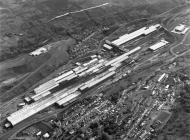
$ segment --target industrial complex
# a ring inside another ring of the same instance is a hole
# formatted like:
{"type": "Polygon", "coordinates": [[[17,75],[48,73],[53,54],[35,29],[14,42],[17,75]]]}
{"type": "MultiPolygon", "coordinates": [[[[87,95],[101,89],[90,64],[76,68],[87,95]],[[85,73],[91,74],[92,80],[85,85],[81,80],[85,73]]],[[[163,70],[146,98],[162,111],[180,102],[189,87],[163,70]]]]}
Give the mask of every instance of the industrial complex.
{"type": "MultiPolygon", "coordinates": [[[[126,60],[130,54],[134,53],[140,49],[141,48],[137,48],[129,52],[112,60],[108,61],[102,59],[98,60],[95,64],[91,65],[90,66],[91,63],[84,67],[85,66],[80,66],[57,77],[45,83],[34,89],[34,91],[36,95],[30,97],[33,101],[34,102],[25,106],[21,109],[7,117],[7,119],[13,126],[25,119],[35,114],[53,104],[56,103],[60,105],[64,104],[75,98],[80,95],[79,93],[86,89],[90,88],[103,81],[108,78],[112,77],[115,73],[113,68],[117,68],[121,65],[117,65],[123,62],[122,61],[126,60]],[[57,85],[58,87],[61,82],[69,81],[77,77],[81,77],[81,75],[88,75],[92,73],[96,70],[97,71],[102,69],[105,68],[109,68],[107,71],[95,77],[84,83],[82,83],[70,89],[64,89],[60,91],[53,93],[51,93],[51,89],[55,88],[57,85]],[[50,97],[47,95],[51,95],[50,97]]],[[[28,101],[28,103],[31,102],[31,101],[28,101]]],[[[90,61],[93,62],[94,60],[90,61]]]]}
{"type": "MultiPolygon", "coordinates": [[[[174,24],[174,21],[165,17],[163,20],[157,18],[150,20],[144,19],[130,23],[108,27],[101,26],[94,32],[89,31],[90,35],[83,40],[77,39],[76,44],[68,47],[65,51],[71,60],[62,64],[57,63],[57,58],[62,62],[61,57],[56,58],[56,69],[47,76],[40,74],[36,76],[43,76],[40,80],[32,86],[26,85],[27,91],[18,97],[16,104],[17,108],[3,116],[4,118],[2,125],[3,131],[7,132],[4,139],[8,138],[8,132],[13,133],[19,138],[23,136],[28,137],[34,137],[37,139],[76,140],[90,139],[91,140],[108,139],[119,140],[156,140],[162,130],[167,131],[168,135],[173,129],[173,127],[168,127],[166,123],[179,122],[180,119],[176,119],[179,115],[173,116],[174,112],[181,113],[181,108],[176,107],[179,102],[186,107],[189,96],[186,95],[189,91],[190,78],[182,72],[188,73],[186,69],[180,69],[185,62],[181,63],[182,60],[187,60],[182,56],[188,52],[190,47],[188,43],[184,44],[184,40],[188,38],[188,34],[190,23],[184,20],[174,24]],[[173,23],[171,27],[168,23],[173,23]],[[179,91],[183,88],[183,92],[179,91]]],[[[30,58],[34,58],[43,53],[51,53],[50,49],[54,45],[48,44],[30,53],[30,58]]],[[[45,67],[42,71],[51,69],[55,65],[50,65],[50,69],[45,67]]],[[[74,39],[79,36],[73,35],[74,39]]],[[[162,140],[166,137],[161,137],[162,140]]]]}
{"type": "MultiPolygon", "coordinates": [[[[122,65],[122,62],[126,60],[131,55],[135,53],[141,49],[141,47],[137,47],[125,53],[110,60],[106,60],[101,58],[100,59],[96,57],[91,60],[90,61],[79,66],[58,76],[51,80],[46,82],[46,83],[40,85],[34,89],[34,93],[36,94],[30,97],[26,97],[25,100],[28,104],[21,109],[16,112],[12,113],[8,118],[7,116],[7,123],[10,123],[10,125],[6,124],[6,126],[13,126],[17,124],[27,118],[56,103],[59,105],[63,105],[67,103],[68,102],[74,101],[77,97],[78,96],[84,92],[82,91],[89,89],[103,81],[115,75],[115,70],[122,65]],[[102,71],[104,68],[103,72],[100,74],[85,82],[75,86],[72,86],[69,88],[66,87],[60,91],[52,92],[52,90],[59,86],[59,85],[72,80],[76,78],[80,78],[85,76],[90,75],[99,71],[102,71]]],[[[126,42],[131,40],[142,35],[146,35],[157,30],[157,29],[162,27],[158,24],[148,27],[144,27],[134,32],[120,36],[119,39],[112,41],[112,43],[119,46],[126,42]]],[[[150,47],[150,49],[155,50],[167,44],[168,42],[164,40],[161,40],[160,42],[150,47]]],[[[113,48],[108,44],[104,44],[103,46],[109,49],[113,48]]]]}

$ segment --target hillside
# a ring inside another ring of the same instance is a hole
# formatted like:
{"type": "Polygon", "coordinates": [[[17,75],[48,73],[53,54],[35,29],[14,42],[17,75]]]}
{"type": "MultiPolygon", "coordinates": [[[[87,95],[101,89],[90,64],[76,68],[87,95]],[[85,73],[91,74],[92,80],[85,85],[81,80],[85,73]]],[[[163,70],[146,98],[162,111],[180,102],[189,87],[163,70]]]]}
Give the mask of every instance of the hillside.
{"type": "Polygon", "coordinates": [[[1,26],[0,33],[0,61],[3,61],[7,59],[14,58],[21,54],[30,52],[44,44],[41,42],[47,41],[46,43],[55,41],[67,38],[69,33],[71,37],[74,29],[75,31],[74,27],[88,20],[91,20],[100,24],[106,20],[112,24],[124,22],[127,18],[126,22],[138,18],[145,17],[149,17],[161,13],[184,3],[184,0],[118,0],[63,0],[25,0],[0,0],[0,9],[1,15],[0,22],[1,26]],[[102,4],[108,2],[109,5],[97,9],[91,10],[84,12],[70,15],[50,23],[48,23],[48,20],[58,15],[63,14],[67,12],[74,11],[102,4]],[[117,18],[120,17],[119,21],[117,18]]]}

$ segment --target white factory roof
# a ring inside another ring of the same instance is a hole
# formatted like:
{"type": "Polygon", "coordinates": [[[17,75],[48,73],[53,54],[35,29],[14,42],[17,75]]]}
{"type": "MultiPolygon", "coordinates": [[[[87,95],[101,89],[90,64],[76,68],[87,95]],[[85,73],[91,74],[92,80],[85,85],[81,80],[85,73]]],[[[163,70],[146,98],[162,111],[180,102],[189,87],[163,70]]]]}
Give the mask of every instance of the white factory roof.
{"type": "Polygon", "coordinates": [[[83,64],[83,66],[87,66],[92,64],[98,61],[98,60],[99,59],[96,58],[92,59],[92,60],[88,62],[83,64]]]}
{"type": "Polygon", "coordinates": [[[181,33],[181,34],[185,34],[189,29],[189,27],[185,28],[181,33]]]}
{"type": "Polygon", "coordinates": [[[40,94],[42,92],[48,91],[49,90],[59,85],[58,84],[54,79],[48,81],[47,82],[40,85],[36,88],[35,87],[34,91],[36,94],[40,94]]]}
{"type": "Polygon", "coordinates": [[[45,138],[49,138],[50,136],[50,134],[48,133],[46,133],[42,136],[45,138]]]}
{"type": "Polygon", "coordinates": [[[56,81],[56,82],[63,78],[67,77],[67,76],[72,74],[73,72],[74,71],[69,71],[65,73],[64,73],[61,75],[53,79],[56,81]]]}
{"type": "Polygon", "coordinates": [[[93,59],[97,57],[97,55],[92,55],[91,58],[93,59]]]}
{"type": "Polygon", "coordinates": [[[42,47],[30,53],[30,55],[36,56],[41,54],[42,53],[46,53],[48,50],[46,48],[42,47]]]}
{"type": "Polygon", "coordinates": [[[71,74],[57,81],[57,83],[60,83],[64,81],[68,81],[75,78],[76,77],[78,76],[74,73],[71,74]]]}
{"type": "Polygon", "coordinates": [[[159,41],[159,42],[155,44],[150,47],[149,48],[154,51],[161,47],[162,47],[169,43],[169,42],[165,40],[163,40],[159,41]]]}
{"type": "MultiPolygon", "coordinates": [[[[113,67],[117,67],[116,68],[122,65],[121,62],[117,62],[110,65],[113,67]]],[[[125,59],[124,58],[124,60],[125,60],[125,59]]]]}
{"type": "Polygon", "coordinates": [[[106,44],[105,44],[102,46],[110,50],[112,49],[112,47],[106,44]]]}
{"type": "Polygon", "coordinates": [[[159,77],[158,82],[161,82],[167,75],[168,74],[164,73],[159,77]]]}
{"type": "Polygon", "coordinates": [[[186,26],[183,24],[181,24],[177,26],[176,25],[175,30],[182,31],[184,30],[186,26]]]}
{"type": "Polygon", "coordinates": [[[94,73],[99,71],[101,69],[98,68],[96,69],[94,69],[93,72],[94,73]]]}
{"type": "Polygon", "coordinates": [[[45,91],[47,92],[43,92],[42,94],[37,94],[31,97],[34,101],[36,101],[42,98],[47,96],[48,95],[52,93],[49,91],[45,91]]]}
{"type": "Polygon", "coordinates": [[[65,80],[69,81],[70,80],[76,78],[78,76],[75,74],[68,76],[65,80]]]}
{"type": "Polygon", "coordinates": [[[75,98],[81,94],[80,92],[75,92],[71,94],[60,100],[56,102],[57,104],[62,105],[67,102],[75,98]]]}
{"type": "Polygon", "coordinates": [[[86,67],[82,67],[78,70],[74,72],[77,74],[78,74],[86,70],[87,69],[89,68],[86,67]]]}
{"type": "Polygon", "coordinates": [[[115,73],[115,71],[113,71],[100,78],[88,84],[87,87],[89,88],[97,84],[110,77],[114,75],[115,73]]]}
{"type": "Polygon", "coordinates": [[[157,25],[153,25],[149,27],[144,27],[140,29],[129,34],[125,34],[125,35],[118,37],[120,38],[111,42],[116,45],[121,45],[139,36],[144,34],[145,35],[146,35],[156,30],[157,30],[158,27],[160,27],[160,24],[155,24],[157,25]]]}
{"type": "Polygon", "coordinates": [[[108,78],[114,75],[115,73],[115,71],[110,71],[112,72],[108,71],[106,72],[105,72],[99,75],[84,83],[80,88],[82,90],[87,89],[85,88],[89,88],[95,85],[108,78]]]}
{"type": "Polygon", "coordinates": [[[29,105],[24,106],[23,108],[13,113],[8,117],[7,118],[8,122],[9,120],[13,126],[29,117],[48,107],[56,102],[61,99],[76,91],[76,88],[74,88],[69,90],[65,89],[54,94],[54,95],[43,100],[40,100],[29,105]]]}
{"type": "Polygon", "coordinates": [[[31,100],[31,98],[30,97],[26,97],[23,99],[27,102],[30,102],[31,100]]]}

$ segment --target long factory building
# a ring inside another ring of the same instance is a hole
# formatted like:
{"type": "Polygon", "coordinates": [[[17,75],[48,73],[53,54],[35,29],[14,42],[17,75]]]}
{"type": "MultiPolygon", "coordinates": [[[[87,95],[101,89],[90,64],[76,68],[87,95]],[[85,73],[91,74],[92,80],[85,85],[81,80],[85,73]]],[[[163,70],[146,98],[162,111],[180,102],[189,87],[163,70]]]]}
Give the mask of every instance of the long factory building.
{"type": "MultiPolygon", "coordinates": [[[[64,105],[72,101],[78,97],[81,93],[81,91],[92,87],[105,80],[106,79],[111,77],[115,75],[115,71],[120,65],[121,67],[121,63],[127,59],[129,55],[134,53],[141,49],[141,47],[138,47],[113,59],[109,61],[102,59],[99,60],[96,58],[87,63],[83,64],[83,66],[79,66],[69,71],[64,73],[57,77],[41,85],[34,89],[35,95],[31,97],[35,102],[31,104],[25,106],[21,109],[13,113],[9,116],[7,117],[7,121],[13,126],[19,123],[27,118],[56,103],[59,105],[64,105]],[[77,77],[79,77],[83,76],[97,72],[103,68],[105,68],[106,67],[110,67],[108,71],[100,75],[103,75],[101,76],[97,76],[94,78],[86,82],[74,87],[70,89],[66,88],[60,91],[53,93],[50,92],[51,89],[53,89],[58,86],[62,82],[71,80],[77,77]]],[[[144,27],[132,33],[123,35],[116,40],[112,42],[114,44],[119,46],[141,35],[146,35],[158,29],[161,25],[157,24],[149,27],[144,27]]]]}
{"type": "Polygon", "coordinates": [[[147,27],[140,28],[140,29],[133,32],[129,34],[126,34],[121,36],[117,39],[111,42],[114,44],[118,46],[119,46],[129,41],[138,37],[142,35],[147,35],[159,29],[160,27],[161,29],[161,25],[160,24],[157,24],[147,27]]]}
{"type": "Polygon", "coordinates": [[[167,46],[165,45],[169,44],[169,42],[163,39],[160,40],[160,41],[149,47],[150,50],[155,51],[159,49],[164,46],[167,46]]]}
{"type": "MultiPolygon", "coordinates": [[[[95,71],[100,70],[105,67],[110,67],[107,71],[98,75],[90,80],[87,81],[83,83],[73,87],[70,89],[66,88],[60,91],[51,94],[49,91],[41,92],[44,94],[35,94],[46,98],[36,100],[34,103],[26,105],[21,109],[13,113],[9,116],[7,118],[8,123],[9,123],[13,126],[19,123],[29,117],[56,103],[60,105],[63,105],[68,102],[71,101],[81,94],[81,91],[85,90],[92,87],[109,78],[110,78],[115,75],[115,69],[121,65],[121,63],[127,59],[129,55],[134,53],[141,49],[141,47],[138,47],[120,56],[115,58],[110,61],[102,60],[104,59],[99,60],[99,63],[96,64],[89,68],[83,67],[79,69],[77,68],[71,72],[69,71],[64,74],[65,75],[67,75],[66,77],[69,77],[75,73],[75,75],[84,75],[88,73],[93,73],[94,69],[95,71]],[[66,73],[70,73],[70,75],[66,74],[66,73]],[[52,96],[46,96],[50,94],[52,96]]],[[[59,79],[58,77],[53,79],[55,80],[55,81],[59,79]]],[[[65,79],[66,78],[63,76],[61,77],[65,79]]]]}

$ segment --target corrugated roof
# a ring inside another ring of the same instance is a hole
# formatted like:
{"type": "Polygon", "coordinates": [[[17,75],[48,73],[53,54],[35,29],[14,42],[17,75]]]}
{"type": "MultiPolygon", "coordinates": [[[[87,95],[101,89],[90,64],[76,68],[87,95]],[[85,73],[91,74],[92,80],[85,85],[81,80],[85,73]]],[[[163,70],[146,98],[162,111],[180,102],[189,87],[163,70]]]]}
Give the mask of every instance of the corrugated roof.
{"type": "Polygon", "coordinates": [[[145,34],[146,35],[156,30],[157,30],[158,27],[160,27],[160,24],[156,24],[156,25],[151,26],[147,28],[148,27],[144,27],[140,29],[129,34],[126,34],[120,37],[118,37],[120,38],[111,42],[116,45],[121,45],[139,36],[145,34]]]}
{"type": "Polygon", "coordinates": [[[36,88],[35,87],[34,91],[36,94],[40,94],[42,92],[47,91],[47,89],[51,89],[51,87],[53,87],[58,86],[58,85],[54,79],[50,80],[45,83],[40,85],[36,88]]]}
{"type": "Polygon", "coordinates": [[[157,50],[159,48],[164,46],[169,43],[170,42],[168,42],[165,40],[161,40],[161,41],[155,44],[150,47],[148,47],[152,50],[157,50]]]}
{"type": "Polygon", "coordinates": [[[57,81],[63,78],[72,74],[73,73],[72,69],[71,71],[69,71],[65,73],[64,73],[61,75],[53,79],[56,81],[57,81]]]}
{"type": "MultiPolygon", "coordinates": [[[[23,108],[13,113],[8,117],[7,116],[7,120],[11,122],[13,126],[22,121],[31,116],[48,107],[69,94],[70,94],[71,90],[65,91],[66,89],[63,90],[54,94],[54,96],[49,97],[43,100],[40,100],[32,104],[28,105],[27,105],[23,108]]],[[[72,91],[74,92],[73,88],[72,91]]]]}
{"type": "Polygon", "coordinates": [[[81,94],[80,92],[75,92],[73,93],[58,101],[57,100],[57,104],[61,105],[75,98],[81,94]]]}

